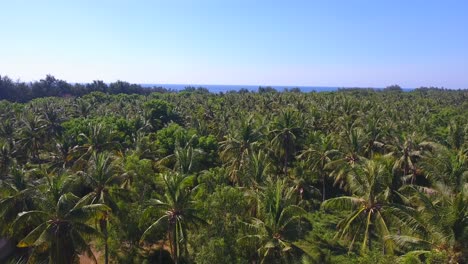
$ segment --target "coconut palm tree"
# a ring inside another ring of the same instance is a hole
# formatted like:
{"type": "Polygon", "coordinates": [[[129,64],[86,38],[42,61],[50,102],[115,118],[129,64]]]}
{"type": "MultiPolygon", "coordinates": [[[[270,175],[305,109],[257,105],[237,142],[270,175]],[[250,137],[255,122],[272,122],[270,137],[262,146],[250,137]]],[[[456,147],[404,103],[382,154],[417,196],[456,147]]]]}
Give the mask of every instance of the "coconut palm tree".
{"type": "Polygon", "coordinates": [[[420,163],[421,168],[423,169],[427,177],[434,183],[440,182],[454,191],[452,192],[460,192],[468,188],[468,156],[464,153],[461,150],[455,153],[440,145],[435,152],[425,156],[420,163]]]}
{"type": "Polygon", "coordinates": [[[296,145],[303,132],[304,123],[304,119],[302,115],[298,112],[291,109],[288,109],[281,112],[271,125],[269,134],[272,136],[271,143],[275,148],[278,156],[283,163],[282,170],[287,176],[289,162],[291,158],[295,155],[296,145]]]}
{"type": "Polygon", "coordinates": [[[253,217],[250,222],[246,224],[247,229],[253,232],[239,239],[240,243],[245,240],[254,242],[257,246],[257,259],[262,263],[281,263],[294,261],[295,253],[298,253],[299,248],[294,245],[294,241],[301,237],[305,232],[302,227],[305,227],[305,218],[306,211],[299,206],[295,205],[295,192],[294,188],[288,187],[284,180],[279,179],[275,181],[269,181],[263,191],[259,193],[259,201],[260,211],[258,217],[253,217]]]}
{"type": "Polygon", "coordinates": [[[44,135],[44,130],[46,126],[45,121],[39,116],[29,112],[24,114],[21,120],[22,126],[20,129],[21,140],[20,138],[19,142],[22,148],[26,153],[30,154],[33,160],[38,160],[39,156],[39,151],[44,135]]]}
{"type": "Polygon", "coordinates": [[[198,156],[203,155],[203,150],[199,149],[193,147],[193,142],[197,135],[193,135],[187,143],[182,147],[179,141],[176,142],[176,145],[174,150],[174,154],[171,154],[158,161],[158,164],[167,164],[168,162],[174,164],[173,170],[182,174],[188,174],[192,172],[197,166],[197,160],[198,156]]]}
{"type": "Polygon", "coordinates": [[[381,117],[381,112],[373,111],[366,119],[364,123],[364,130],[367,135],[368,142],[366,145],[364,152],[367,158],[371,158],[375,152],[382,153],[385,145],[383,141],[384,137],[388,132],[388,128],[383,124],[391,122],[382,122],[383,117],[381,117]]]}
{"type": "Polygon", "coordinates": [[[61,135],[63,131],[61,124],[64,120],[62,113],[66,110],[62,107],[64,106],[61,102],[45,101],[41,110],[41,114],[43,118],[45,125],[45,130],[49,138],[53,138],[61,135]]]}
{"type": "Polygon", "coordinates": [[[320,133],[315,132],[311,134],[314,139],[312,144],[308,146],[308,148],[302,151],[298,156],[299,159],[303,159],[310,164],[310,166],[314,172],[318,174],[322,181],[322,201],[325,201],[326,197],[326,187],[327,183],[326,179],[328,175],[325,168],[328,163],[332,162],[333,158],[339,155],[341,153],[336,149],[334,148],[334,144],[331,136],[326,136],[320,133]]]}
{"type": "MultiPolygon", "coordinates": [[[[78,173],[82,178],[84,185],[92,189],[88,194],[81,198],[80,203],[85,204],[103,204],[109,207],[115,213],[118,209],[117,203],[118,196],[122,197],[125,190],[120,188],[114,188],[124,183],[127,179],[126,175],[122,173],[121,169],[114,161],[111,154],[105,152],[97,154],[99,153],[94,152],[91,157],[87,171],[82,171],[78,173]]],[[[104,212],[99,219],[100,229],[104,236],[105,252],[105,263],[108,264],[108,234],[109,212],[104,212]]]]}
{"type": "Polygon", "coordinates": [[[458,192],[453,192],[453,189],[441,183],[436,183],[433,188],[414,186],[407,186],[402,191],[406,196],[406,202],[416,208],[416,222],[411,230],[406,234],[390,235],[386,239],[393,241],[403,249],[410,250],[406,255],[418,256],[428,254],[432,252],[443,252],[446,257],[446,263],[465,263],[468,259],[468,197],[466,191],[458,192]]]}
{"type": "Polygon", "coordinates": [[[220,155],[222,159],[227,165],[229,168],[229,173],[232,181],[236,183],[240,183],[239,173],[246,167],[252,153],[258,145],[262,135],[259,130],[255,125],[253,121],[253,117],[250,117],[241,121],[238,127],[232,129],[226,137],[224,141],[220,142],[220,155]]]}
{"type": "Polygon", "coordinates": [[[74,147],[73,152],[78,153],[80,161],[86,160],[95,152],[101,152],[110,150],[118,148],[120,144],[113,140],[113,131],[99,124],[96,125],[91,125],[87,134],[83,133],[79,135],[85,142],[83,145],[74,147]]]}
{"type": "Polygon", "coordinates": [[[2,120],[2,121],[0,125],[0,137],[4,139],[8,144],[11,150],[12,148],[13,150],[15,140],[14,138],[16,129],[15,125],[15,121],[14,123],[13,118],[9,118],[2,120]]]}
{"type": "Polygon", "coordinates": [[[1,179],[7,175],[10,169],[10,167],[14,161],[13,155],[12,154],[12,150],[9,144],[6,142],[0,140],[0,179],[1,179]]]}
{"type": "Polygon", "coordinates": [[[391,154],[396,157],[393,169],[396,173],[400,173],[404,181],[410,181],[413,185],[419,176],[421,176],[421,170],[417,167],[416,163],[423,158],[427,151],[439,147],[432,142],[424,141],[414,133],[413,134],[401,137],[395,138],[396,142],[392,145],[386,146],[391,150],[391,154]]]}
{"type": "Polygon", "coordinates": [[[255,188],[257,188],[262,185],[265,180],[269,176],[271,164],[268,159],[268,155],[261,150],[257,151],[259,152],[252,154],[247,171],[247,175],[249,183],[255,188]]]}
{"type": "Polygon", "coordinates": [[[383,250],[390,253],[393,251],[393,244],[387,241],[385,244],[384,237],[390,235],[391,230],[390,223],[398,218],[403,216],[410,217],[410,208],[390,203],[389,198],[391,194],[391,183],[392,179],[391,168],[385,160],[390,158],[388,155],[370,160],[366,160],[361,166],[356,166],[351,172],[347,174],[346,181],[351,195],[332,198],[324,202],[322,206],[326,209],[331,209],[346,210],[350,213],[338,223],[339,232],[337,234],[341,238],[345,237],[351,240],[349,248],[351,250],[356,239],[362,239],[362,243],[361,252],[366,252],[371,249],[371,243],[376,233],[383,243],[383,250]]]}
{"type": "Polygon", "coordinates": [[[71,193],[65,193],[57,197],[51,194],[47,198],[43,200],[44,204],[40,209],[19,213],[17,218],[14,223],[15,227],[19,228],[27,223],[36,225],[34,229],[18,243],[18,247],[32,247],[29,263],[37,262],[40,254],[47,253],[49,263],[67,264],[68,263],[76,263],[79,254],[85,254],[93,258],[97,264],[87,239],[99,236],[99,232],[90,225],[92,221],[109,210],[107,206],[101,204],[85,205],[79,202],[80,198],[71,193]]]}
{"type": "Polygon", "coordinates": [[[51,167],[56,169],[63,170],[71,166],[74,160],[73,155],[74,139],[70,136],[61,135],[63,136],[58,137],[53,140],[54,148],[49,152],[48,159],[49,163],[51,167]]]}
{"type": "Polygon", "coordinates": [[[463,125],[460,121],[453,121],[449,124],[448,129],[448,137],[447,142],[452,148],[456,150],[460,150],[463,146],[465,143],[465,137],[466,137],[463,125]]]}
{"type": "Polygon", "coordinates": [[[357,166],[363,163],[367,160],[363,155],[365,150],[366,145],[368,141],[364,132],[360,127],[356,128],[353,123],[349,129],[350,130],[345,130],[337,136],[337,141],[339,146],[339,153],[334,153],[334,159],[326,164],[324,168],[331,171],[330,176],[334,178],[334,184],[344,188],[346,184],[347,175],[357,166]]]}
{"type": "Polygon", "coordinates": [[[73,104],[77,116],[87,118],[91,111],[93,105],[89,102],[88,101],[81,98],[78,99],[74,101],[76,102],[73,104]]]}
{"type": "Polygon", "coordinates": [[[18,213],[25,211],[34,209],[35,205],[34,203],[35,197],[39,194],[37,189],[40,184],[29,179],[28,178],[28,172],[23,168],[15,166],[10,171],[5,178],[0,181],[0,216],[2,220],[0,224],[1,230],[0,235],[13,235],[14,231],[10,228],[18,213]]]}
{"type": "Polygon", "coordinates": [[[189,227],[202,224],[206,224],[199,212],[194,205],[193,196],[198,187],[193,185],[194,178],[190,176],[185,176],[181,174],[162,174],[161,177],[165,188],[165,192],[160,199],[151,199],[145,213],[156,212],[160,212],[160,217],[147,228],[143,234],[141,239],[143,240],[150,235],[152,231],[161,226],[165,227],[167,238],[171,252],[171,257],[176,264],[188,257],[188,250],[187,248],[189,227]]]}

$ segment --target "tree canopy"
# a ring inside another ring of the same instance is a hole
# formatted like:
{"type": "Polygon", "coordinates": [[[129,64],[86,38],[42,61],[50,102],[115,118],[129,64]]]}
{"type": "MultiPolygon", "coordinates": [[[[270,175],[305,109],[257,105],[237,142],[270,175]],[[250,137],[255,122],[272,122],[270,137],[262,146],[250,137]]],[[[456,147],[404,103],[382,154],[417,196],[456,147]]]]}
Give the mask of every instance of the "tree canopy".
{"type": "Polygon", "coordinates": [[[109,84],[99,81],[86,84],[71,84],[50,76],[34,83],[21,83],[0,75],[0,240],[14,247],[3,248],[1,263],[78,263],[86,258],[97,263],[467,263],[468,257],[468,91],[425,88],[405,91],[395,84],[382,90],[364,89],[342,89],[338,91],[302,93],[296,89],[280,92],[270,87],[260,87],[258,92],[240,91],[214,94],[203,88],[190,87],[178,93],[160,88],[147,88],[121,81],[109,84]]]}

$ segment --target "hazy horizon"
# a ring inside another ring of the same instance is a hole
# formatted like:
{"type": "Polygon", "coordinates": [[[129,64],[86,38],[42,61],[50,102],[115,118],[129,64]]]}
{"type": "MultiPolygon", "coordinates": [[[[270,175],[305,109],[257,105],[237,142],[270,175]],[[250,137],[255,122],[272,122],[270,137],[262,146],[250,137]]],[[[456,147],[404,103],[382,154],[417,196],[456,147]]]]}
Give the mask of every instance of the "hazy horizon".
{"type": "Polygon", "coordinates": [[[141,83],[137,82],[131,82],[123,79],[119,79],[108,81],[103,80],[99,79],[94,79],[90,81],[80,82],[71,81],[66,79],[61,78],[53,74],[48,74],[40,78],[36,79],[26,80],[19,78],[14,78],[8,75],[2,75],[0,72],[0,76],[9,78],[15,82],[31,83],[39,81],[45,79],[49,75],[50,75],[59,80],[63,80],[71,84],[88,84],[94,81],[102,81],[107,84],[110,84],[117,81],[121,81],[139,85],[143,87],[156,87],[171,88],[163,86],[170,86],[174,87],[176,86],[184,88],[185,87],[197,87],[210,88],[206,86],[210,86],[212,87],[219,86],[223,86],[239,88],[245,87],[246,88],[272,87],[276,89],[291,88],[330,88],[334,89],[345,88],[362,88],[383,89],[390,86],[396,85],[400,86],[403,90],[410,90],[425,87],[430,87],[446,89],[453,90],[457,90],[461,89],[463,90],[468,88],[453,88],[441,86],[428,85],[415,87],[408,87],[402,86],[397,83],[393,83],[382,86],[362,86],[340,85],[307,85],[273,84],[268,83],[260,84],[235,84],[227,83],[229,84],[213,83],[168,83],[146,82],[141,83]]]}
{"type": "Polygon", "coordinates": [[[47,73],[70,82],[84,83],[99,80],[110,82],[121,80],[137,83],[241,85],[309,86],[330,87],[384,87],[395,84],[405,87],[433,86],[454,89],[468,89],[468,36],[466,28],[468,17],[464,14],[468,7],[468,1],[398,1],[385,2],[365,0],[341,1],[246,1],[184,0],[168,2],[164,1],[88,0],[74,2],[68,1],[49,0],[45,1],[6,1],[1,5],[4,11],[0,17],[4,41],[0,42],[0,75],[28,82],[44,78],[47,73]]]}
{"type": "MultiPolygon", "coordinates": [[[[173,86],[188,87],[195,87],[214,86],[225,86],[240,87],[244,86],[249,88],[256,87],[256,88],[261,87],[286,88],[299,88],[303,87],[314,88],[365,88],[369,88],[382,89],[389,86],[394,85],[400,85],[396,83],[379,87],[373,86],[366,87],[360,86],[348,86],[344,85],[330,86],[308,85],[299,85],[277,84],[227,84],[205,83],[150,83],[152,82],[138,83],[130,82],[128,83],[140,85],[143,87],[173,86]]],[[[13,78],[8,75],[4,75],[0,74],[0,76],[9,78],[16,82],[33,83],[44,79],[49,75],[50,75],[59,80],[63,80],[71,84],[88,84],[94,81],[102,81],[107,84],[118,81],[129,82],[121,79],[111,81],[107,81],[96,79],[86,82],[77,82],[66,80],[52,74],[48,74],[43,77],[38,79],[28,80],[24,80],[20,78],[13,78]]],[[[436,87],[438,86],[428,85],[430,86],[410,87],[400,87],[406,89],[414,89],[422,87],[432,87],[450,89],[458,89],[458,88],[436,87]]]]}

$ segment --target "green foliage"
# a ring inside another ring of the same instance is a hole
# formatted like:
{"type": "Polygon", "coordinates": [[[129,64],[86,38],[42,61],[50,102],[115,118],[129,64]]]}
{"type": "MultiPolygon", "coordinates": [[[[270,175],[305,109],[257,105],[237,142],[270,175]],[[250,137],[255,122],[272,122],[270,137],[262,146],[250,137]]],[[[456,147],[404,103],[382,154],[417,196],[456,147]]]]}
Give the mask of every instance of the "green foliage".
{"type": "Polygon", "coordinates": [[[207,243],[201,247],[195,259],[196,263],[204,264],[219,263],[236,263],[235,258],[232,257],[233,249],[227,246],[223,238],[216,239],[212,239],[207,243]]]}
{"type": "Polygon", "coordinates": [[[135,130],[135,124],[136,120],[127,120],[121,117],[111,116],[104,116],[106,117],[86,118],[75,118],[67,121],[62,124],[64,130],[64,137],[72,138],[76,140],[75,144],[84,144],[86,140],[85,138],[80,136],[81,134],[90,136],[92,132],[92,127],[101,126],[103,130],[112,131],[112,136],[108,140],[121,142],[125,144],[130,144],[131,137],[135,130]]]}
{"type": "Polygon", "coordinates": [[[394,85],[384,90],[352,89],[323,93],[278,92],[270,87],[261,87],[258,93],[244,91],[213,94],[202,88],[189,87],[181,93],[168,92],[161,88],[148,89],[120,81],[110,84],[98,81],[86,85],[70,84],[50,76],[31,84],[16,83],[0,76],[0,98],[22,103],[0,101],[0,235],[19,247],[0,262],[15,261],[71,263],[80,255],[99,252],[98,263],[393,263],[464,263],[468,261],[468,199],[468,116],[467,91],[450,91],[428,88],[407,92],[394,85]]]}
{"type": "Polygon", "coordinates": [[[170,121],[177,121],[178,117],[174,110],[174,106],[166,101],[158,99],[153,99],[143,104],[143,110],[144,108],[146,118],[148,118],[154,130],[157,130],[161,128],[170,121]]]}

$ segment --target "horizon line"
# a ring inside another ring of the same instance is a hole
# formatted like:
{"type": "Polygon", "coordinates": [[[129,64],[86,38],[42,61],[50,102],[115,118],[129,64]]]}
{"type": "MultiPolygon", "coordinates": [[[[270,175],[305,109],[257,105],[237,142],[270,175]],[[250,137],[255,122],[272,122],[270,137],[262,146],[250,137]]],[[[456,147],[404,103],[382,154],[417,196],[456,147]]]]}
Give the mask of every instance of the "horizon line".
{"type": "Polygon", "coordinates": [[[23,80],[20,78],[13,78],[8,75],[4,75],[0,74],[0,76],[10,78],[12,81],[28,83],[37,82],[44,79],[49,75],[59,80],[65,81],[71,84],[88,84],[94,81],[102,81],[107,84],[120,81],[127,82],[131,84],[146,85],[157,85],[161,86],[166,85],[183,85],[187,87],[203,87],[204,85],[211,86],[242,86],[257,87],[290,88],[313,87],[322,88],[352,88],[375,89],[383,89],[390,86],[397,85],[404,89],[431,88],[435,88],[453,90],[464,90],[468,89],[468,87],[464,88],[448,88],[444,86],[422,85],[411,87],[407,87],[401,86],[397,83],[392,84],[384,86],[371,86],[349,85],[311,85],[303,84],[299,85],[279,84],[231,84],[209,83],[170,83],[146,82],[137,82],[129,81],[122,79],[118,79],[111,81],[106,81],[102,79],[96,79],[89,81],[72,81],[60,78],[52,74],[46,74],[45,77],[37,79],[23,80]]]}

